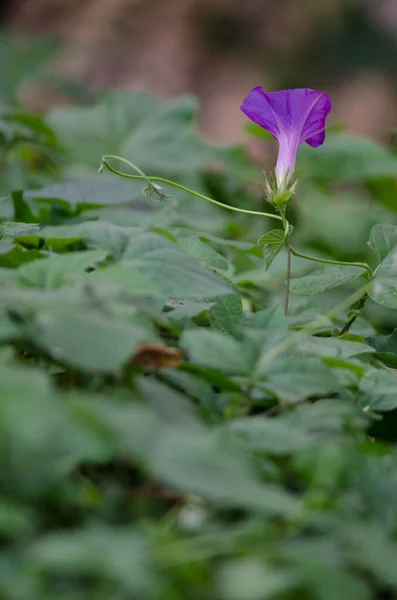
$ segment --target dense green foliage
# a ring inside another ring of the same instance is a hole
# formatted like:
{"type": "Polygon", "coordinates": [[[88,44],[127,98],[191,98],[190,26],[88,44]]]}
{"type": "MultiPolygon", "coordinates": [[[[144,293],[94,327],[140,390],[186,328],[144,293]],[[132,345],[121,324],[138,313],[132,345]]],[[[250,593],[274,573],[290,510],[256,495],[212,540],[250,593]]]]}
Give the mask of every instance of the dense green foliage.
{"type": "Polygon", "coordinates": [[[333,131],[321,149],[301,148],[299,168],[303,174],[298,194],[288,208],[294,248],[319,257],[344,261],[367,261],[377,273],[371,281],[359,267],[325,266],[294,257],[289,317],[283,315],[286,257],[279,234],[257,240],[275,227],[270,220],[226,211],[179,191],[162,189],[170,198],[142,197],[143,183],[97,173],[102,154],[118,154],[137,163],[147,174],[167,177],[231,205],[258,211],[264,208],[256,182],[261,176],[240,148],[214,148],[200,139],[193,129],[196,102],[188,97],[165,102],[142,94],[109,93],[94,106],[55,109],[43,118],[27,114],[9,97],[4,101],[0,121],[0,282],[0,411],[1,485],[0,508],[0,597],[15,600],[161,600],[260,600],[269,599],[357,600],[393,598],[397,593],[397,472],[395,444],[397,440],[397,312],[397,185],[397,156],[385,146],[333,131]],[[357,318],[351,311],[364,295],[357,318]]]}

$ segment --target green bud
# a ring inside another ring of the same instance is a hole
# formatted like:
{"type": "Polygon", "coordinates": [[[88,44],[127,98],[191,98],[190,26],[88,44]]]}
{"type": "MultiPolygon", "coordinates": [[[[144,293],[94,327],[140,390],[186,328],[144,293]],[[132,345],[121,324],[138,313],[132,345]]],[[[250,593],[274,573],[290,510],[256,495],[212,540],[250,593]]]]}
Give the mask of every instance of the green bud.
{"type": "Polygon", "coordinates": [[[288,191],[283,192],[274,196],[273,197],[273,201],[275,205],[279,207],[283,207],[290,199],[292,195],[292,193],[288,191]]]}

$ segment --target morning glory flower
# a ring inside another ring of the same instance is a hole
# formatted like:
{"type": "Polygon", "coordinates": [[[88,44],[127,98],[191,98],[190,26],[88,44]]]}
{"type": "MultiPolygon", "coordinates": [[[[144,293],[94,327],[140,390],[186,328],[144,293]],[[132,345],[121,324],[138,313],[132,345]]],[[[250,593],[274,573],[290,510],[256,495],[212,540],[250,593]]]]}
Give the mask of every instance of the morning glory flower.
{"type": "Polygon", "coordinates": [[[272,93],[265,93],[261,86],[257,86],[250,92],[241,105],[241,110],[253,121],[272,134],[279,143],[279,151],[276,169],[276,177],[277,191],[282,194],[288,190],[288,184],[294,170],[299,145],[304,142],[313,147],[319,147],[325,141],[325,120],[331,109],[331,102],[326,93],[306,88],[298,89],[284,90],[272,93]]]}

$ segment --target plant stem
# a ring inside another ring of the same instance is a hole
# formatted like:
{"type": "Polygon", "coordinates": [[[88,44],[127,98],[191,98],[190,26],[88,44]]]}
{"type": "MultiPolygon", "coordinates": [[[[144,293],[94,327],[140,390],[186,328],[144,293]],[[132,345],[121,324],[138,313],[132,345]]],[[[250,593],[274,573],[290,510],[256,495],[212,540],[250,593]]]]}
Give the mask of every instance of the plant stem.
{"type": "Polygon", "coordinates": [[[337,337],[341,337],[348,332],[350,328],[355,321],[357,317],[361,314],[364,308],[368,295],[367,293],[364,293],[362,297],[358,300],[356,304],[352,306],[352,310],[349,314],[347,320],[344,325],[340,332],[339,332],[337,337]]]}
{"type": "Polygon", "coordinates": [[[279,220],[283,220],[280,216],[268,213],[243,209],[227,205],[206,196],[175,182],[160,177],[152,176],[147,176],[137,167],[132,163],[124,158],[112,155],[106,155],[102,157],[102,163],[100,169],[104,166],[111,172],[117,175],[125,178],[146,181],[150,188],[159,195],[159,191],[153,186],[154,182],[162,183],[174,187],[208,202],[231,211],[279,220]],[[118,160],[126,164],[140,174],[138,175],[130,175],[119,171],[113,167],[108,163],[108,159],[118,160]]]}
{"type": "Polygon", "coordinates": [[[359,262],[348,262],[335,260],[325,259],[309,256],[297,251],[290,246],[291,253],[295,256],[308,260],[332,265],[349,266],[359,267],[367,271],[369,277],[372,277],[372,273],[371,269],[367,263],[359,262]]]}
{"type": "Polygon", "coordinates": [[[285,316],[288,316],[289,299],[290,291],[291,269],[291,248],[288,234],[286,239],[287,251],[287,263],[286,284],[285,299],[284,312],[285,316]]]}
{"type": "Polygon", "coordinates": [[[289,238],[290,226],[285,216],[285,208],[280,209],[280,213],[282,220],[284,231],[284,238],[286,243],[287,251],[287,261],[286,284],[285,297],[284,308],[284,312],[285,316],[288,316],[289,299],[290,291],[291,269],[291,250],[289,238]]]}

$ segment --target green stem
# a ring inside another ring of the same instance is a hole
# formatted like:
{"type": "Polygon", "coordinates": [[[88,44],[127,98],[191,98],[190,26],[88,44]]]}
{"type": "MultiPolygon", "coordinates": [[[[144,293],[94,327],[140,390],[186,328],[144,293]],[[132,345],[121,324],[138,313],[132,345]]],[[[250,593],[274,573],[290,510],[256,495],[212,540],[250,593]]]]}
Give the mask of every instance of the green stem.
{"type": "Polygon", "coordinates": [[[213,204],[229,210],[241,213],[265,217],[279,220],[283,220],[280,216],[268,213],[243,209],[227,205],[201,194],[182,185],[161,177],[147,176],[137,167],[132,163],[124,158],[112,155],[106,155],[102,157],[102,163],[100,169],[104,166],[111,172],[119,176],[130,179],[146,181],[150,188],[157,193],[160,192],[153,186],[153,182],[162,183],[176,188],[213,204]],[[119,171],[113,167],[108,163],[108,159],[118,160],[126,164],[138,173],[138,175],[130,175],[119,171]]]}
{"type": "Polygon", "coordinates": [[[337,337],[341,337],[348,332],[350,328],[355,321],[357,317],[361,315],[365,306],[366,301],[368,298],[368,294],[365,292],[362,297],[358,300],[356,304],[352,306],[352,309],[348,316],[347,320],[344,325],[340,332],[339,332],[337,337]]]}
{"type": "Polygon", "coordinates": [[[291,270],[291,248],[288,234],[286,239],[287,253],[287,265],[286,282],[285,301],[284,312],[285,316],[288,316],[289,300],[290,292],[291,270]]]}
{"type": "Polygon", "coordinates": [[[372,278],[372,273],[371,269],[367,263],[359,262],[348,262],[335,260],[325,259],[309,256],[297,251],[291,247],[290,250],[293,255],[304,259],[316,262],[328,264],[333,265],[348,266],[352,266],[359,267],[367,271],[368,275],[372,278]]]}
{"type": "Polygon", "coordinates": [[[291,270],[291,248],[289,238],[289,231],[290,227],[288,222],[285,216],[285,209],[280,210],[284,231],[284,235],[286,243],[287,251],[287,261],[286,284],[285,295],[284,312],[285,316],[288,316],[289,300],[290,292],[291,270]]]}

